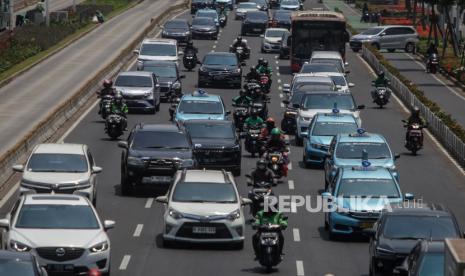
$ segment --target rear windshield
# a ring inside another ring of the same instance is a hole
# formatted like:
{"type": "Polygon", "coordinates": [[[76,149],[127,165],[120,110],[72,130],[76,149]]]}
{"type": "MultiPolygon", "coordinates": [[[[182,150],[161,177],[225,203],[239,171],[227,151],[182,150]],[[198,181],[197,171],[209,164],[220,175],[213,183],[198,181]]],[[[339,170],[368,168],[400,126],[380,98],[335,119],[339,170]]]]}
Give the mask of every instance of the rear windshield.
{"type": "Polygon", "coordinates": [[[134,149],[142,150],[145,149],[189,149],[190,147],[187,137],[184,133],[180,132],[168,132],[146,131],[136,132],[133,142],[132,147],[134,149]]]}
{"type": "Polygon", "coordinates": [[[141,76],[125,76],[119,75],[121,76],[118,76],[115,82],[115,86],[124,87],[151,87],[153,86],[151,77],[141,76]]]}

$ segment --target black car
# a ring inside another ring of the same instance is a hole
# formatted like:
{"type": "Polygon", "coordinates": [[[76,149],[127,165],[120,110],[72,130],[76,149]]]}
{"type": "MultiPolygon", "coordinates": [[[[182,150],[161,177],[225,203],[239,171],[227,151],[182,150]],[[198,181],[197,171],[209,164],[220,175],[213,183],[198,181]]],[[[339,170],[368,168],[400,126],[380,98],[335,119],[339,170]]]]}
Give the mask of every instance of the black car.
{"type": "Polygon", "coordinates": [[[197,10],[205,8],[213,8],[214,6],[214,1],[212,0],[192,0],[191,3],[191,14],[195,14],[197,11],[197,10]]]}
{"type": "Polygon", "coordinates": [[[257,34],[263,34],[265,31],[267,27],[268,23],[268,16],[267,12],[259,11],[251,11],[247,12],[241,26],[241,34],[244,36],[250,33],[257,34]]]}
{"type": "Polygon", "coordinates": [[[192,37],[193,39],[200,38],[207,38],[216,40],[218,36],[218,29],[215,22],[212,18],[206,17],[195,17],[192,21],[191,29],[192,37]]]}
{"type": "Polygon", "coordinates": [[[451,212],[441,205],[433,204],[423,204],[411,202],[394,206],[383,211],[379,219],[371,229],[365,231],[372,236],[369,247],[370,261],[370,275],[375,275],[379,273],[386,273],[390,276],[394,268],[401,265],[419,240],[426,239],[433,241],[442,241],[446,238],[463,238],[459,226],[455,217],[451,212]]]}
{"type": "Polygon", "coordinates": [[[187,20],[183,19],[173,19],[168,21],[164,24],[162,34],[162,38],[167,38],[174,39],[178,41],[178,44],[183,43],[187,43],[191,38],[191,33],[189,24],[187,20]]]}
{"type": "Polygon", "coordinates": [[[182,94],[182,86],[181,79],[186,77],[183,75],[179,75],[178,67],[176,63],[171,61],[143,61],[143,62],[138,69],[142,71],[149,71],[154,73],[158,80],[159,87],[160,91],[160,100],[168,100],[170,92],[178,94],[182,94]]]}
{"type": "Polygon", "coordinates": [[[290,55],[290,34],[289,32],[285,32],[282,37],[280,47],[279,58],[282,59],[288,59],[290,55]]]}
{"type": "Polygon", "coordinates": [[[289,31],[291,27],[291,15],[292,11],[284,10],[276,10],[273,14],[273,16],[271,22],[271,26],[277,28],[287,28],[289,31]]]}
{"type": "Polygon", "coordinates": [[[45,269],[39,266],[39,264],[35,256],[30,253],[22,252],[11,252],[13,251],[0,250],[0,275],[11,276],[15,275],[22,276],[46,276],[48,275],[45,269]]]}
{"type": "Polygon", "coordinates": [[[224,169],[230,171],[236,176],[240,175],[241,169],[241,148],[240,141],[235,131],[235,127],[233,121],[211,120],[189,120],[184,122],[184,126],[191,140],[191,142],[194,147],[194,157],[198,167],[210,169],[224,169]]]}
{"type": "Polygon", "coordinates": [[[171,184],[174,175],[177,170],[183,168],[190,168],[194,166],[191,143],[186,133],[178,128],[176,125],[150,124],[143,125],[142,123],[137,125],[132,129],[127,141],[120,141],[117,145],[123,149],[121,161],[121,190],[123,195],[127,195],[131,193],[134,187],[144,185],[167,188],[171,184]]]}
{"type": "Polygon", "coordinates": [[[405,260],[403,264],[395,269],[395,274],[399,275],[418,276],[431,275],[440,276],[444,275],[444,266],[445,250],[445,246],[443,241],[435,241],[423,240],[418,242],[416,246],[412,250],[409,255],[405,260]]]}
{"type": "Polygon", "coordinates": [[[236,54],[232,53],[224,52],[210,52],[204,56],[204,57],[198,72],[198,87],[202,87],[208,84],[224,84],[238,88],[242,87],[241,86],[242,80],[242,70],[241,66],[244,64],[239,63],[238,59],[236,54]]]}

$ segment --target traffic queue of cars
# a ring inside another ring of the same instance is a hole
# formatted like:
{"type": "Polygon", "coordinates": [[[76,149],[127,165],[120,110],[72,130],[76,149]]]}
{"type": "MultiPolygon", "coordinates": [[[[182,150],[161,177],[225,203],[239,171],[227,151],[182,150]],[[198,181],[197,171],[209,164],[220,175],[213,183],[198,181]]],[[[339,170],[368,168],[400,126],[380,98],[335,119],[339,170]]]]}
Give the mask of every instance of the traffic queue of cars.
{"type": "MultiPolygon", "coordinates": [[[[208,0],[194,0],[191,7],[192,23],[182,19],[169,20],[163,28],[162,39],[148,38],[143,40],[137,53],[137,71],[122,72],[116,77],[114,87],[122,96],[130,111],[159,112],[161,101],[173,103],[172,124],[137,124],[130,130],[127,139],[117,142],[121,150],[121,193],[130,196],[136,188],[146,185],[157,186],[168,193],[155,199],[164,205],[162,243],[168,247],[175,242],[216,243],[231,243],[238,249],[243,248],[246,217],[244,207],[254,201],[240,196],[234,176],[241,175],[242,145],[240,127],[231,117],[221,97],[201,90],[184,92],[178,61],[183,52],[179,50],[179,45],[200,37],[218,39],[220,16],[215,9],[205,9],[206,5],[214,8],[215,2],[208,0]]],[[[370,236],[370,275],[407,271],[404,262],[411,251],[424,262],[430,260],[417,255],[428,246],[441,253],[441,246],[418,239],[441,240],[445,238],[461,238],[462,234],[452,213],[440,205],[405,206],[400,203],[414,198],[412,194],[402,192],[395,161],[400,156],[392,152],[387,140],[380,134],[369,132],[362,128],[360,112],[365,106],[356,104],[350,90],[355,85],[347,81],[348,65],[338,52],[314,51],[311,57],[293,77],[292,82],[283,86],[285,108],[280,129],[295,136],[296,145],[304,147],[302,160],[306,167],[323,168],[325,173],[323,198],[349,212],[327,212],[323,223],[331,240],[360,233],[370,236]],[[387,198],[383,203],[393,205],[390,213],[376,199],[362,206],[351,206],[346,198],[354,197],[387,198]]],[[[15,275],[45,275],[49,272],[84,274],[93,269],[108,275],[110,271],[110,240],[105,232],[115,226],[115,221],[100,219],[95,208],[97,204],[97,176],[101,171],[87,146],[75,144],[40,144],[33,149],[25,164],[13,166],[14,171],[22,173],[19,198],[6,218],[0,220],[0,227],[4,229],[1,247],[13,252],[0,252],[0,267],[5,259],[30,264],[26,272],[15,275]]],[[[264,1],[238,2],[234,19],[243,21],[238,35],[258,34],[262,36],[261,53],[277,53],[284,58],[292,11],[303,9],[300,0],[264,1]],[[268,11],[272,7],[279,7],[275,12],[268,11]]],[[[222,84],[234,88],[242,87],[244,64],[236,53],[212,52],[202,58],[198,72],[198,87],[222,84]]],[[[280,253],[275,254],[268,259],[258,257],[261,264],[268,269],[281,261],[280,253]]],[[[254,103],[244,111],[247,118],[255,107],[264,111],[269,97],[254,103]]],[[[260,245],[276,248],[278,236],[267,235],[260,245]]],[[[247,81],[246,86],[259,93],[266,94],[261,85],[247,81]]],[[[269,166],[285,158],[284,152],[281,156],[269,156],[269,166]]],[[[217,1],[232,9],[233,1],[217,1]]],[[[287,175],[280,170],[279,178],[287,175]]],[[[255,154],[246,143],[246,149],[255,154]]]]}

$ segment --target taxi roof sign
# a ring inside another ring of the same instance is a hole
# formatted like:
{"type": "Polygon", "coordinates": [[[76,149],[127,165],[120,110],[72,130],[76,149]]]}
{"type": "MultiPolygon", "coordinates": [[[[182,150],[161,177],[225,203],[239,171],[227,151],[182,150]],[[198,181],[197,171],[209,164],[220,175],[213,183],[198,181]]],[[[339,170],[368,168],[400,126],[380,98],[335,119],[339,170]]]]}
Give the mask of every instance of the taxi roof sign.
{"type": "Polygon", "coordinates": [[[205,90],[199,89],[200,90],[195,90],[192,94],[192,96],[208,96],[208,94],[205,90]]]}
{"type": "Polygon", "coordinates": [[[356,133],[353,133],[349,134],[349,137],[367,137],[369,136],[366,131],[366,130],[362,128],[358,128],[356,133]]]}

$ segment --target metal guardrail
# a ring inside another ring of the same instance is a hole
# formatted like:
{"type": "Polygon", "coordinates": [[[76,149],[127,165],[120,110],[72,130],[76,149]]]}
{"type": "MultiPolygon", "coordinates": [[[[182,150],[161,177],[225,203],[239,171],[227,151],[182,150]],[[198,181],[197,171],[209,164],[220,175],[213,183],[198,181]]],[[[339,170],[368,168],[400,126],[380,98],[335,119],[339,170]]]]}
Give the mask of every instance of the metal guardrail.
{"type": "Polygon", "coordinates": [[[422,116],[428,123],[428,128],[442,144],[453,156],[461,166],[465,166],[465,143],[450,130],[448,126],[416,97],[401,81],[390,73],[379,61],[373,53],[364,46],[362,48],[362,56],[369,64],[373,68],[377,71],[383,70],[391,82],[391,88],[396,95],[410,108],[417,106],[420,110],[422,116]]]}

